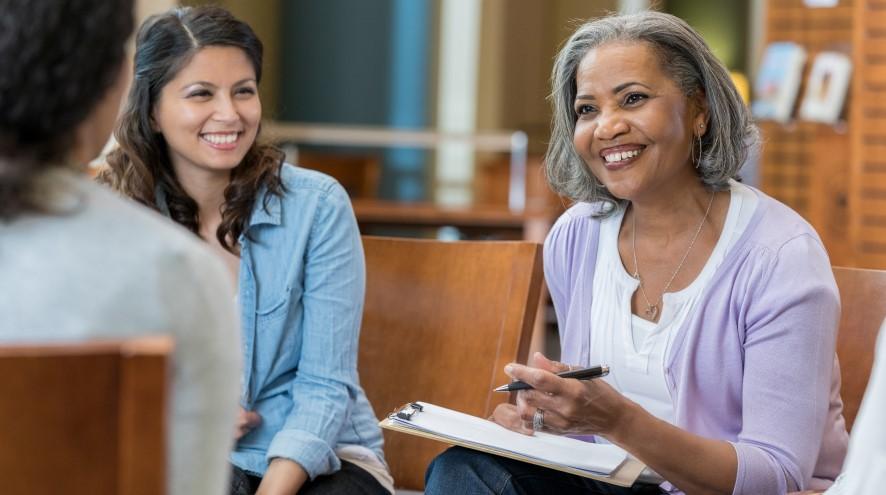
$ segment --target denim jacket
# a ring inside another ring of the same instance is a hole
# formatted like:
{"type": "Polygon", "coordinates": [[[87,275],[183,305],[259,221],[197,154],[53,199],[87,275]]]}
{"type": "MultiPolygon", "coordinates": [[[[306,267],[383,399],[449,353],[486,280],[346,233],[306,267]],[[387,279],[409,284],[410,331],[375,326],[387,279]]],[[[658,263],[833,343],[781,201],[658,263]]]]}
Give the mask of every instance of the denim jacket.
{"type": "Polygon", "coordinates": [[[280,172],[285,191],[282,197],[270,195],[265,208],[265,195],[260,193],[245,234],[240,237],[241,254],[238,298],[241,309],[243,366],[241,406],[261,414],[262,424],[239,439],[231,456],[232,463],[248,472],[263,475],[271,459],[281,457],[295,461],[306,470],[311,479],[341,469],[334,448],[353,444],[369,448],[383,461],[381,430],[357,377],[357,352],[365,286],[365,270],[361,239],[349,199],[343,188],[333,179],[319,173],[285,164],[280,172]]]}

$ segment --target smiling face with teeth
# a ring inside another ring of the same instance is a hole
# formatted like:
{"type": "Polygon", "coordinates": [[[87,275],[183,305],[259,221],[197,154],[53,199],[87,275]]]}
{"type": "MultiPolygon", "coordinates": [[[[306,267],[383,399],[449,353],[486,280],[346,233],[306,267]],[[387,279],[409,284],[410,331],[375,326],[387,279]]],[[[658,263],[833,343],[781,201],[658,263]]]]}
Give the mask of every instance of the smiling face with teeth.
{"type": "Polygon", "coordinates": [[[227,174],[241,162],[255,140],[261,118],[261,105],[258,94],[255,70],[246,53],[239,48],[224,46],[209,46],[199,50],[191,59],[161,91],[153,112],[153,125],[166,141],[171,162],[177,176],[192,175],[200,170],[227,174]]]}
{"type": "Polygon", "coordinates": [[[649,196],[685,191],[686,186],[699,187],[699,181],[690,157],[692,143],[705,120],[702,98],[691,98],[684,95],[673,79],[662,70],[662,62],[652,46],[642,42],[610,42],[590,50],[583,58],[576,72],[576,95],[575,104],[576,123],[573,141],[575,149],[594,175],[615,197],[634,201],[649,196]]]}

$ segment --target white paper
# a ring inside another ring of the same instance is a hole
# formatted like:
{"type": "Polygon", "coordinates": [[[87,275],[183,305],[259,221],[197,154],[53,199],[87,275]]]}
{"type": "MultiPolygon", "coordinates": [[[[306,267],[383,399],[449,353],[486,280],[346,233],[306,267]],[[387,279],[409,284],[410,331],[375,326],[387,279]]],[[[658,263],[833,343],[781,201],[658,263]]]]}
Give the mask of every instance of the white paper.
{"type": "Polygon", "coordinates": [[[439,436],[476,444],[518,454],[538,460],[570,467],[599,475],[608,476],[626,460],[627,455],[625,451],[614,445],[598,444],[586,442],[567,437],[539,432],[529,436],[508,430],[490,421],[431,404],[419,402],[423,410],[414,414],[410,420],[405,420],[392,415],[390,419],[404,426],[433,433],[439,436]]]}

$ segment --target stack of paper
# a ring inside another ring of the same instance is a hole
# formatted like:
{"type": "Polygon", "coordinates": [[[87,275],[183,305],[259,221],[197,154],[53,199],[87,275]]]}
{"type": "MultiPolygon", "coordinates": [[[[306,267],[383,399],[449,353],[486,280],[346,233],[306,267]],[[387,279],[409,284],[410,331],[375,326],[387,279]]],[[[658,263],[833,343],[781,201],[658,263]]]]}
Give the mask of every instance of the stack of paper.
{"type": "Polygon", "coordinates": [[[431,404],[418,402],[422,409],[409,416],[399,417],[395,413],[380,423],[383,427],[430,438],[532,463],[629,487],[643,468],[643,464],[629,457],[625,451],[615,445],[590,443],[567,437],[538,432],[530,436],[508,430],[490,421],[431,404]],[[606,479],[614,476],[619,479],[606,479]]]}

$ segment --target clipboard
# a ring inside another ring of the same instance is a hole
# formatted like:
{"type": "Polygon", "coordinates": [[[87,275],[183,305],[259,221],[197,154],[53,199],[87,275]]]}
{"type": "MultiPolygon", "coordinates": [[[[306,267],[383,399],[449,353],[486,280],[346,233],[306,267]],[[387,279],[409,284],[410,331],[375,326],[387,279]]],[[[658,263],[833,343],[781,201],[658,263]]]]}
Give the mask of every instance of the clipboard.
{"type": "Polygon", "coordinates": [[[509,458],[627,488],[633,484],[646,466],[615,445],[590,443],[568,437],[540,432],[530,436],[508,430],[488,420],[424,402],[411,402],[397,409],[378,424],[384,428],[509,458]]]}

